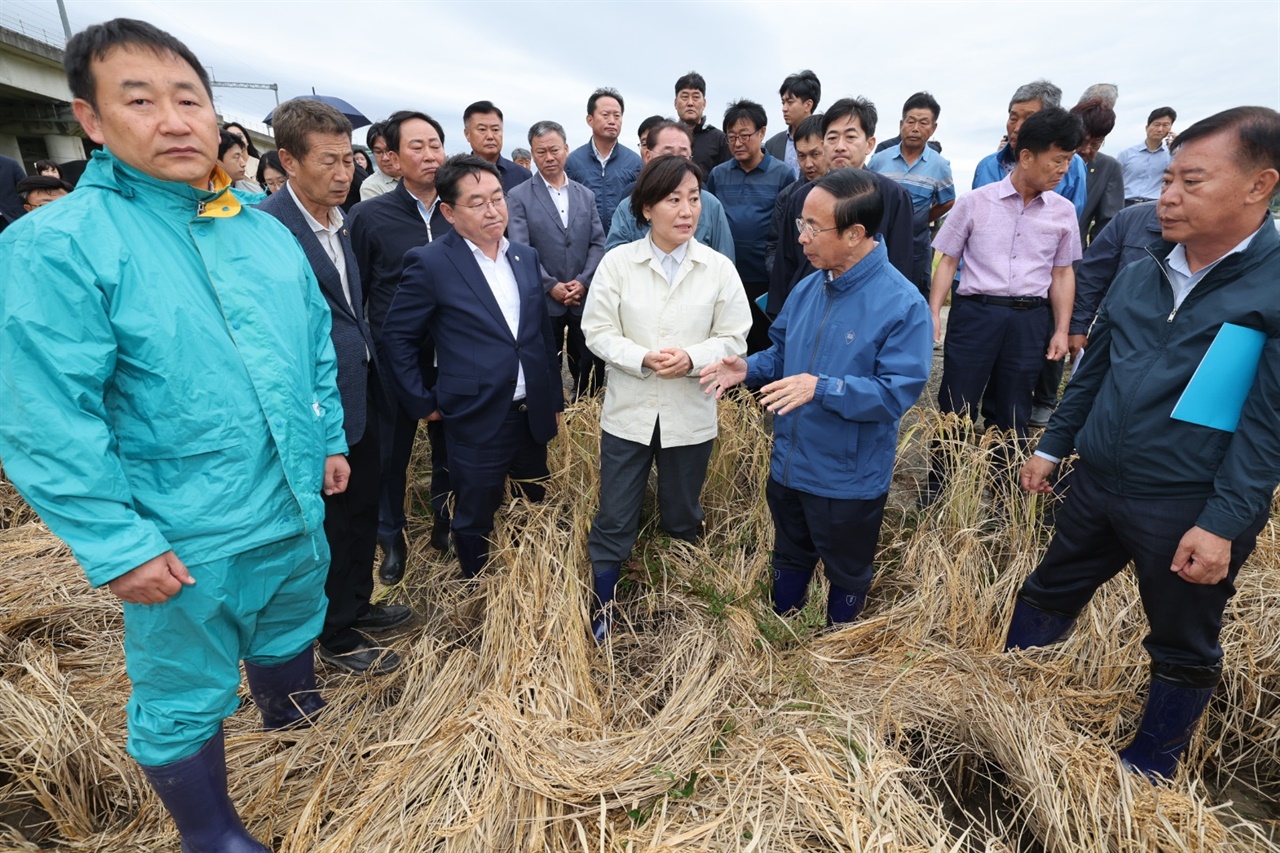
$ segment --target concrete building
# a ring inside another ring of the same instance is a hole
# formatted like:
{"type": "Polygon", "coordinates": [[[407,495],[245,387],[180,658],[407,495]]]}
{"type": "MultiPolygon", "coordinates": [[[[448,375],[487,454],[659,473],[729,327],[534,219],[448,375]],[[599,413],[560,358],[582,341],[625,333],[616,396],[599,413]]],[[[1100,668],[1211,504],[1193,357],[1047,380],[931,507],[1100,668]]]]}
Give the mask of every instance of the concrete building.
{"type": "Polygon", "coordinates": [[[59,163],[84,159],[86,140],[71,111],[71,96],[62,66],[63,50],[60,46],[6,27],[0,27],[0,153],[18,160],[30,173],[36,160],[49,159],[59,163]]]}

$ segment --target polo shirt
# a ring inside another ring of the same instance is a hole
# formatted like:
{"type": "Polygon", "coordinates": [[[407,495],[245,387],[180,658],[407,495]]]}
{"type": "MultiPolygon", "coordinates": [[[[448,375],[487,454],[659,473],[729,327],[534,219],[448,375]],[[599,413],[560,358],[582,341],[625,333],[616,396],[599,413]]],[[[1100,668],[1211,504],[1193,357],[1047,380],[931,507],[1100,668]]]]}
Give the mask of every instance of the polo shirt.
{"type": "Polygon", "coordinates": [[[1074,206],[1056,193],[1045,191],[1026,204],[1008,176],[999,182],[981,187],[961,197],[952,209],[933,243],[933,248],[963,262],[957,294],[1008,297],[1047,297],[1054,268],[1069,266],[1082,257],[1079,229],[1074,206]]]}
{"type": "Polygon", "coordinates": [[[913,210],[913,256],[919,266],[919,259],[930,257],[930,222],[929,213],[932,207],[953,201],[956,197],[949,160],[926,145],[916,163],[909,164],[903,155],[900,144],[873,155],[868,165],[869,169],[890,178],[907,190],[911,197],[913,210]]]}
{"type": "Polygon", "coordinates": [[[744,171],[737,160],[732,159],[715,167],[707,179],[706,189],[717,197],[723,205],[733,237],[738,272],[744,283],[763,283],[769,280],[766,255],[774,204],[779,193],[793,182],[794,176],[787,164],[764,151],[762,160],[750,171],[744,171]]]}

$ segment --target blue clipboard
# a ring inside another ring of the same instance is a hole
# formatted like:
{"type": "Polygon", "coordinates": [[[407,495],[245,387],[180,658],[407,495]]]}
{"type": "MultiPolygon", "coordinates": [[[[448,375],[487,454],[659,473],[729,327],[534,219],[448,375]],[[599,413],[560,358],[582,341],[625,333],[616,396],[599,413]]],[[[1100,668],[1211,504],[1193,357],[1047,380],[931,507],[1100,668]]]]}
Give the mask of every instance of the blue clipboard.
{"type": "Polygon", "coordinates": [[[1171,418],[1233,433],[1237,427],[1243,406],[1254,383],[1266,336],[1263,331],[1224,322],[1174,408],[1171,418]]]}

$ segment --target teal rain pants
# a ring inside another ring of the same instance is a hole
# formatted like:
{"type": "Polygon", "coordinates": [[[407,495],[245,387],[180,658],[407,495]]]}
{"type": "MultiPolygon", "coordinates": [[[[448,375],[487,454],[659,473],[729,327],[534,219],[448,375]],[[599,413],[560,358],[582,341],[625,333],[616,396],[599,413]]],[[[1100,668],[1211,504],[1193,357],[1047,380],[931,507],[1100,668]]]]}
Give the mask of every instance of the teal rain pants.
{"type": "Polygon", "coordinates": [[[223,720],[237,709],[241,659],[267,667],[284,663],[308,649],[321,631],[327,604],[324,589],[330,554],[322,529],[211,562],[187,566],[197,584],[184,587],[164,604],[124,604],[126,668],[133,687],[127,708],[129,753],[143,766],[163,766],[193,755],[216,733],[223,720]]]}

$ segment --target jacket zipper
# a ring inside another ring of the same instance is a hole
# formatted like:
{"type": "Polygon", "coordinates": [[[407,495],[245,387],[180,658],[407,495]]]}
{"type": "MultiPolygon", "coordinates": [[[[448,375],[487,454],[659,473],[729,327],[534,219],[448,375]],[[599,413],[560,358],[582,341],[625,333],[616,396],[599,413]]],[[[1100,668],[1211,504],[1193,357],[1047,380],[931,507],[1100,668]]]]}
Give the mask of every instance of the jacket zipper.
{"type": "MultiPolygon", "coordinates": [[[[815,343],[808,366],[807,372],[812,375],[815,362],[818,354],[825,325],[834,304],[834,293],[829,282],[824,282],[824,291],[829,299],[815,337],[815,343]]],[[[789,486],[789,470],[792,456],[796,451],[797,438],[796,434],[800,412],[797,409],[792,428],[791,450],[788,455],[782,478],[783,484],[789,486]]]]}

